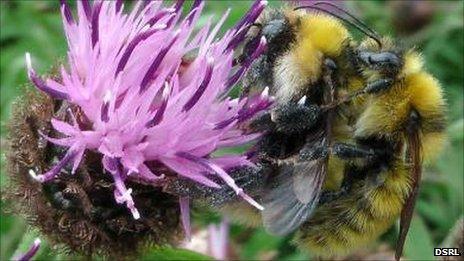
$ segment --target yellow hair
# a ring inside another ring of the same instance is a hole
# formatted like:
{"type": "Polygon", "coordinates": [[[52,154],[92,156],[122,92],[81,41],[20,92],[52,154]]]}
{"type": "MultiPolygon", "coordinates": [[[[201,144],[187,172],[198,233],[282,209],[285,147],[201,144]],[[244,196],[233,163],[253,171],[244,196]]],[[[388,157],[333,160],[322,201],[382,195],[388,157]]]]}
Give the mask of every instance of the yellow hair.
{"type": "MultiPolygon", "coordinates": [[[[316,13],[312,14],[309,14],[303,17],[299,29],[299,37],[304,38],[311,39],[312,45],[326,56],[331,57],[335,57],[340,55],[347,42],[346,42],[349,37],[349,32],[338,19],[324,14],[316,13]]],[[[304,44],[303,46],[300,48],[304,48],[304,44]]]]}
{"type": "MultiPolygon", "coordinates": [[[[369,136],[378,133],[381,135],[397,134],[404,129],[402,125],[406,120],[413,108],[420,114],[423,125],[422,131],[425,136],[434,131],[427,129],[428,124],[441,123],[444,119],[445,102],[440,84],[433,76],[422,70],[422,60],[419,54],[409,50],[404,57],[404,65],[400,73],[402,75],[390,89],[384,93],[371,96],[367,103],[367,107],[356,124],[356,136],[369,136]]],[[[440,139],[434,138],[435,142],[440,139]]],[[[424,137],[426,142],[428,137],[424,137]]]]}
{"type": "Polygon", "coordinates": [[[308,250],[314,255],[319,257],[328,258],[345,255],[361,247],[373,242],[376,238],[391,226],[401,212],[403,205],[403,201],[410,189],[409,172],[403,161],[399,160],[393,164],[393,167],[378,174],[386,179],[382,185],[367,182],[360,185],[348,196],[338,201],[330,203],[319,208],[310,220],[304,224],[304,228],[299,230],[296,235],[295,241],[302,250],[308,250]]]}
{"type": "Polygon", "coordinates": [[[398,76],[400,78],[416,73],[417,73],[422,70],[423,66],[423,59],[420,53],[409,50],[404,55],[404,64],[402,69],[398,76]]]}
{"type": "Polygon", "coordinates": [[[297,40],[291,52],[295,62],[301,74],[310,79],[312,83],[320,77],[322,61],[322,57],[336,57],[340,55],[343,49],[348,42],[347,40],[350,36],[346,28],[336,19],[330,16],[315,13],[317,14],[305,14],[300,17],[297,32],[297,40]]]}
{"type": "Polygon", "coordinates": [[[310,79],[310,82],[314,82],[320,77],[322,66],[321,68],[322,60],[322,53],[314,46],[311,38],[305,38],[299,41],[292,53],[292,57],[294,62],[298,69],[300,75],[305,75],[305,79],[306,78],[310,79]]]}

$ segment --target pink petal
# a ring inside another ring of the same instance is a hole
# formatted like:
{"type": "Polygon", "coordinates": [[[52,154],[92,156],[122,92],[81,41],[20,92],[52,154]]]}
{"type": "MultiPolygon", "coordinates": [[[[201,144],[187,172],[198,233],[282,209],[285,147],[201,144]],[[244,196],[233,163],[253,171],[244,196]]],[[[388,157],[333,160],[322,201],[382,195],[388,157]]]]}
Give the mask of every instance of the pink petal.
{"type": "Polygon", "coordinates": [[[184,229],[186,237],[186,240],[189,241],[191,240],[191,232],[190,217],[189,198],[187,197],[180,197],[179,200],[180,209],[181,215],[181,219],[184,229]]]}

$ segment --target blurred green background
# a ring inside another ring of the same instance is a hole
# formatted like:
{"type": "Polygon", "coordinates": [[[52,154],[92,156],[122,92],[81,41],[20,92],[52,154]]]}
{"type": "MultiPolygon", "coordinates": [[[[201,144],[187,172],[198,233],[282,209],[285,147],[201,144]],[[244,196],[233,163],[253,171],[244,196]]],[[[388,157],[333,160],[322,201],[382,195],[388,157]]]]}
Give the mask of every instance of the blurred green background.
{"type": "MultiPolygon", "coordinates": [[[[464,46],[463,1],[344,1],[344,6],[382,34],[390,35],[402,40],[408,46],[416,46],[423,52],[427,69],[441,81],[449,104],[448,121],[449,144],[440,159],[426,168],[416,212],[405,248],[406,259],[417,260],[433,260],[433,248],[441,244],[455,223],[463,214],[463,95],[464,61],[463,52],[464,46]]],[[[59,59],[65,57],[66,47],[60,18],[58,1],[0,1],[0,73],[1,107],[0,120],[2,124],[9,119],[11,101],[24,91],[24,86],[27,81],[24,63],[24,53],[28,51],[32,54],[34,66],[39,73],[45,73],[59,59]]],[[[228,255],[235,259],[259,259],[300,260],[310,258],[307,254],[298,251],[290,245],[290,238],[271,237],[262,230],[249,229],[235,225],[231,226],[231,242],[228,255]]],[[[26,228],[24,221],[17,217],[6,215],[2,211],[0,232],[1,236],[0,260],[7,260],[16,252],[24,251],[34,239],[35,232],[26,228]]],[[[203,16],[203,24],[209,14],[219,18],[227,8],[231,6],[232,12],[224,28],[232,26],[249,7],[250,1],[208,1],[203,16]]],[[[394,244],[397,234],[397,227],[394,227],[369,249],[363,250],[350,258],[363,259],[367,258],[376,259],[392,258],[394,244]]],[[[165,250],[146,254],[146,258],[169,259],[176,257],[194,259],[203,258],[190,253],[165,250]]],[[[57,251],[45,243],[39,254],[38,259],[47,260],[60,260],[71,257],[57,251]]],[[[3,152],[4,144],[3,139],[1,143],[2,153],[1,161],[2,165],[1,182],[5,183],[3,170],[4,158],[3,152]]],[[[282,3],[277,1],[270,1],[270,6],[277,7],[282,3]]],[[[205,223],[203,218],[197,217],[197,224],[205,223]]],[[[2,126],[0,134],[4,137],[5,130],[2,126]]]]}

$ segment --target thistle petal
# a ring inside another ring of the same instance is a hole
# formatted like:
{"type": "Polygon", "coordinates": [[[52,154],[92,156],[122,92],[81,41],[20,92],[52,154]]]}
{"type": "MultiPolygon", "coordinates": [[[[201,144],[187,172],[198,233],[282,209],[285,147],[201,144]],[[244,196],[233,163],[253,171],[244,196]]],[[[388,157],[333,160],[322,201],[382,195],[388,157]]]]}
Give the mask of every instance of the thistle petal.
{"type": "Polygon", "coordinates": [[[187,197],[180,197],[179,200],[180,209],[181,213],[181,218],[184,229],[186,236],[186,240],[189,241],[191,240],[191,230],[190,219],[190,215],[189,198],[187,197]]]}

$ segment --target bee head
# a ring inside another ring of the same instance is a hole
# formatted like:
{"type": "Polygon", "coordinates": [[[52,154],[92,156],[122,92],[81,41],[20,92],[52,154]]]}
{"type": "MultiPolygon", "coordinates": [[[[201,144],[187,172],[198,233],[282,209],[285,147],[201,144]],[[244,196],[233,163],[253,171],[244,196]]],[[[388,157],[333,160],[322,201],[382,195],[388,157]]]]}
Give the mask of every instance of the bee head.
{"type": "Polygon", "coordinates": [[[280,37],[284,32],[286,27],[287,27],[285,19],[275,19],[268,22],[264,24],[258,23],[252,25],[257,29],[250,29],[250,32],[245,43],[243,53],[248,55],[252,53],[256,48],[262,36],[265,36],[269,48],[273,50],[266,53],[275,53],[275,49],[279,46],[278,44],[282,38],[280,37]]]}
{"type": "Polygon", "coordinates": [[[266,24],[262,26],[261,35],[265,36],[266,38],[269,42],[273,42],[277,38],[283,33],[287,26],[287,22],[283,19],[277,19],[270,21],[266,24]]]}
{"type": "Polygon", "coordinates": [[[261,38],[264,36],[267,42],[267,49],[266,54],[270,56],[270,61],[284,52],[295,38],[294,31],[298,20],[294,14],[283,11],[271,10],[263,13],[256,23],[253,24],[248,32],[243,52],[245,54],[250,54],[255,49],[261,38]]]}
{"type": "Polygon", "coordinates": [[[359,67],[362,71],[375,71],[381,75],[395,78],[401,70],[403,66],[404,62],[402,53],[391,40],[385,38],[380,40],[381,45],[371,39],[369,39],[360,44],[360,46],[355,50],[356,62],[359,67]]]}
{"type": "Polygon", "coordinates": [[[397,72],[401,66],[402,63],[400,57],[396,54],[392,52],[381,52],[359,51],[357,57],[362,67],[364,67],[375,70],[383,72],[390,72],[392,71],[397,72]]]}
{"type": "Polygon", "coordinates": [[[252,61],[250,68],[246,73],[242,84],[244,87],[242,93],[245,94],[250,92],[261,91],[269,85],[271,94],[274,94],[273,73],[273,67],[277,60],[288,50],[296,38],[296,26],[299,21],[298,17],[292,12],[287,12],[280,10],[267,10],[261,14],[260,18],[255,23],[251,25],[247,33],[242,52],[237,59],[238,63],[243,64],[251,61],[249,59],[259,45],[260,42],[263,37],[266,38],[267,48],[256,60],[252,61]]]}

